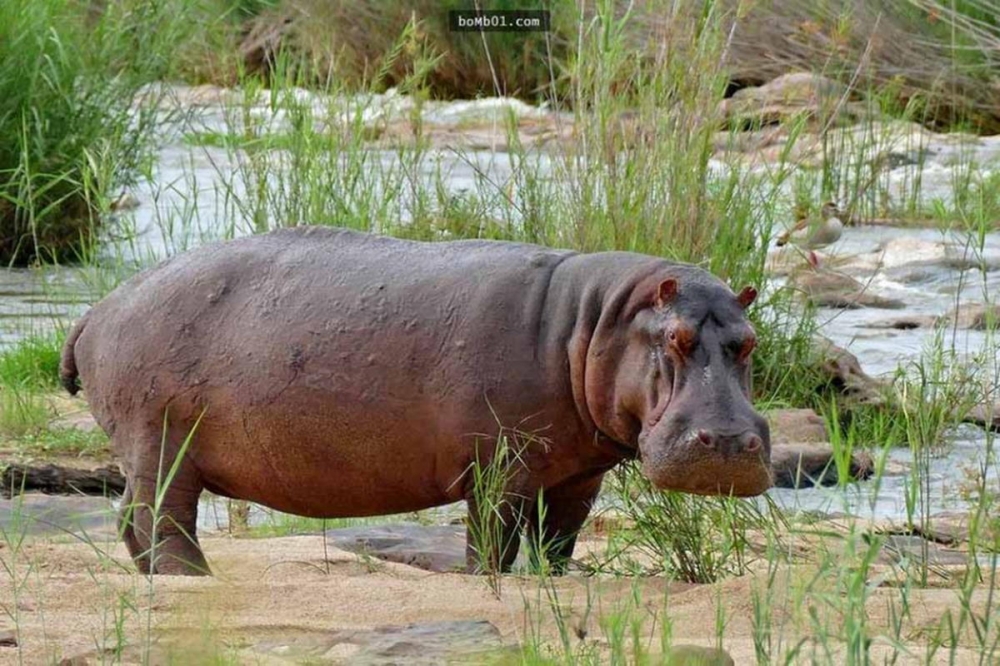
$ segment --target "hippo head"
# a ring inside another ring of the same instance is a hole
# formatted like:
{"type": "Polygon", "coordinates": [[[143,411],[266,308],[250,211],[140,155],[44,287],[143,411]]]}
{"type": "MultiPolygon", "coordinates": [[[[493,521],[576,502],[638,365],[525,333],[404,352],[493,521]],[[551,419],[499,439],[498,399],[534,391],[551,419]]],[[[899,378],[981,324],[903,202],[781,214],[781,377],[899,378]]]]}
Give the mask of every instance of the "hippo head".
{"type": "Polygon", "coordinates": [[[750,357],[756,342],[755,333],[744,312],[756,297],[756,291],[749,286],[736,295],[721,282],[700,271],[678,277],[662,277],[646,283],[639,307],[631,307],[627,331],[615,377],[615,413],[629,422],[630,439],[637,445],[644,474],[659,488],[699,494],[758,495],[771,486],[769,429],[766,420],[754,410],[750,400],[750,357]]]}

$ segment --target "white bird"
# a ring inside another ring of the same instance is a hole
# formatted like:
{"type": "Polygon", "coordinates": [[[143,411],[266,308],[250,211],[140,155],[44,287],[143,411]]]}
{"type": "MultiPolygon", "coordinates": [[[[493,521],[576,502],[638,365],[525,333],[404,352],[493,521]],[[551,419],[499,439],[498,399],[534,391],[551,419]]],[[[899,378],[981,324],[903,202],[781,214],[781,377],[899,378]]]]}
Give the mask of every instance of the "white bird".
{"type": "Polygon", "coordinates": [[[840,239],[843,231],[844,225],[841,219],[842,214],[835,202],[825,202],[822,207],[819,217],[807,216],[801,219],[790,229],[778,237],[776,245],[780,247],[790,243],[809,250],[822,248],[834,243],[840,239]]]}

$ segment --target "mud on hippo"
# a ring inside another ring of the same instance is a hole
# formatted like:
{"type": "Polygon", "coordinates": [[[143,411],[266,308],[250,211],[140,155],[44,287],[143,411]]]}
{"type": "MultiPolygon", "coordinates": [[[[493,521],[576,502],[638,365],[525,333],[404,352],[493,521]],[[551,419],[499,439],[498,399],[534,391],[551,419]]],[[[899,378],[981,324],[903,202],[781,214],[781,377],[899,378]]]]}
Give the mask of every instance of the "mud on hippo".
{"type": "MultiPolygon", "coordinates": [[[[521,531],[557,544],[548,554],[558,568],[566,563],[606,473],[624,459],[639,457],[644,474],[658,487],[702,494],[758,495],[770,486],[768,426],[749,401],[749,361],[756,339],[744,311],[757,295],[751,287],[736,294],[712,275],[696,267],[626,252],[583,254],[525,244],[479,241],[419,243],[330,228],[302,227],[201,247],[139,274],[95,306],[73,327],[62,354],[61,379],[72,394],[82,386],[95,418],[108,435],[128,481],[120,528],[131,555],[142,572],[169,574],[209,573],[195,533],[198,498],[203,490],[309,517],[356,517],[414,511],[466,499],[477,521],[471,466],[495,449],[502,428],[526,434],[529,442],[505,484],[505,533],[488,557],[508,568],[516,556],[521,531]],[[151,508],[174,460],[175,474],[162,491],[156,530],[151,508]],[[546,511],[534,510],[540,496],[546,511]]],[[[480,559],[469,545],[470,568],[480,559]]]]}

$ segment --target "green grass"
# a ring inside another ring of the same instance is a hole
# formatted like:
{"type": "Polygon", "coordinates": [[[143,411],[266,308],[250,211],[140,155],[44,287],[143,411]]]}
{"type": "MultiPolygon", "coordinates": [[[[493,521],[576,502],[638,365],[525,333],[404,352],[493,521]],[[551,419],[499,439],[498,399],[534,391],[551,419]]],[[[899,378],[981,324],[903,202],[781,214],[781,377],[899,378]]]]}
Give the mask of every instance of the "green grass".
{"type": "Polygon", "coordinates": [[[59,387],[59,365],[62,346],[65,339],[65,333],[57,332],[46,334],[31,334],[20,338],[10,347],[0,352],[0,386],[11,384],[30,387],[36,390],[51,390],[59,387]]]}
{"type": "Polygon", "coordinates": [[[37,423],[35,428],[17,434],[7,431],[7,435],[14,435],[10,441],[1,443],[16,450],[18,455],[28,457],[65,456],[93,456],[104,457],[110,455],[108,436],[100,430],[87,431],[69,427],[46,427],[49,417],[48,409],[44,411],[45,420],[37,423]]]}
{"type": "Polygon", "coordinates": [[[13,384],[6,384],[0,388],[0,436],[12,438],[19,438],[31,435],[35,435],[44,429],[51,417],[51,412],[42,397],[29,389],[13,384]]]}
{"type": "Polygon", "coordinates": [[[129,0],[110,1],[100,11],[90,11],[87,3],[74,0],[11,0],[0,5],[0,134],[4,139],[0,144],[0,265],[55,261],[79,261],[92,250],[96,231],[117,189],[131,184],[148,155],[155,119],[156,92],[151,93],[144,104],[133,108],[133,100],[143,85],[155,81],[167,73],[174,49],[184,45],[185,16],[195,0],[175,0],[154,4],[129,0]]]}

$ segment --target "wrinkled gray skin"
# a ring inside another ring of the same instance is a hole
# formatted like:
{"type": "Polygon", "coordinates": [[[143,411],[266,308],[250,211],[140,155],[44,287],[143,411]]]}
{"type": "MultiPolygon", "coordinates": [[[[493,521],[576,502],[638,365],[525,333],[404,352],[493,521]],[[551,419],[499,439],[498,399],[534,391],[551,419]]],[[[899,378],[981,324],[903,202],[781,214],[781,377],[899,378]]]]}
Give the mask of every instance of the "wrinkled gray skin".
{"type": "Polygon", "coordinates": [[[698,268],[631,253],[579,254],[523,244],[472,241],[426,244],[326,228],[296,228],[199,248],[142,273],[95,306],[73,328],[63,352],[62,378],[71,393],[82,383],[92,411],[110,439],[129,481],[121,527],[130,552],[143,572],[190,574],[209,571],[195,536],[197,501],[202,489],[311,517],[365,516],[413,511],[466,499],[477,521],[470,467],[477,457],[490,458],[502,423],[523,451],[507,483],[506,535],[490,558],[508,567],[515,556],[521,527],[559,543],[549,557],[564,565],[606,472],[624,459],[640,456],[644,472],[657,486],[696,493],[754,495],[770,487],[768,426],[747,401],[752,332],[743,311],[756,293],[747,288],[738,298],[724,284],[698,268]],[[193,437],[163,498],[154,563],[149,562],[155,492],[192,431],[193,437]],[[546,501],[545,525],[537,525],[539,490],[546,501]]]}

